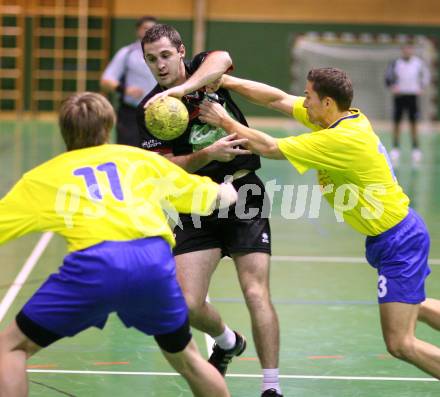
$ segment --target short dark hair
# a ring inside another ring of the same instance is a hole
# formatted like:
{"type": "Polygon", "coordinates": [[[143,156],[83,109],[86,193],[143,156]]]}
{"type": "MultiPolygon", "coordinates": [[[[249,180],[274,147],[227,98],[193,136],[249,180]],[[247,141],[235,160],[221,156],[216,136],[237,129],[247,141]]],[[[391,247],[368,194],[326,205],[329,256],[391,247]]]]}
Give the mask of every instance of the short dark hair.
{"type": "Polygon", "coordinates": [[[72,95],[62,102],[59,114],[59,126],[68,151],[83,148],[101,145],[108,142],[110,132],[115,122],[116,118],[113,108],[109,101],[103,96],[99,94],[90,92],[85,92],[72,95]]]}
{"type": "Polygon", "coordinates": [[[137,30],[143,23],[148,22],[157,23],[157,19],[154,16],[146,15],[144,16],[143,16],[138,19],[137,20],[135,26],[137,30]]]}
{"type": "Polygon", "coordinates": [[[172,45],[173,45],[178,51],[183,43],[180,35],[178,31],[173,27],[169,25],[163,24],[156,24],[146,32],[142,40],[142,49],[144,48],[144,44],[148,43],[152,43],[157,41],[164,37],[168,38],[172,45]]]}
{"type": "Polygon", "coordinates": [[[344,111],[350,108],[353,97],[353,89],[352,84],[347,74],[342,70],[335,68],[318,68],[316,69],[311,69],[307,76],[307,80],[313,83],[313,88],[321,99],[328,97],[332,98],[336,103],[339,110],[344,111]]]}

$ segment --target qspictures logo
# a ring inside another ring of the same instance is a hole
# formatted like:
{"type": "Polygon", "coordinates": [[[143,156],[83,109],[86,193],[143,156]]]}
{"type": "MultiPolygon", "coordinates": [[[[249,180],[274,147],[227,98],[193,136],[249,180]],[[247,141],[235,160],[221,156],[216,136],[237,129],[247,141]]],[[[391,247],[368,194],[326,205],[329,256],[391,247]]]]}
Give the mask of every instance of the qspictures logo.
{"type": "MultiPolygon", "coordinates": [[[[160,169],[155,169],[155,161],[140,161],[130,164],[122,175],[115,163],[109,162],[92,167],[82,167],[73,171],[76,183],[63,185],[59,188],[54,205],[56,213],[63,218],[66,227],[70,228],[74,226],[75,215],[96,218],[109,216],[109,211],[105,204],[107,199],[117,200],[119,209],[130,216],[135,226],[142,231],[145,220],[158,217],[157,222],[163,221],[164,216],[173,224],[179,226],[179,209],[184,208],[190,213],[195,227],[201,227],[201,212],[208,207],[206,186],[202,184],[191,187],[182,183],[181,176],[177,171],[164,174],[160,169]],[[149,169],[148,178],[144,178],[145,169],[149,169]]],[[[331,204],[337,222],[343,222],[346,215],[356,213],[365,220],[380,219],[384,212],[383,196],[387,193],[383,185],[371,185],[361,188],[353,184],[344,184],[336,187],[332,182],[326,185],[280,185],[273,179],[265,183],[265,190],[254,184],[244,184],[238,190],[238,201],[232,206],[223,208],[217,211],[216,216],[220,219],[230,217],[231,211],[240,219],[246,220],[258,217],[271,218],[275,202],[282,218],[289,220],[304,218],[315,219],[320,217],[321,204],[324,198],[331,204]],[[262,206],[255,208],[246,204],[250,195],[255,196],[262,196],[262,206]]]]}

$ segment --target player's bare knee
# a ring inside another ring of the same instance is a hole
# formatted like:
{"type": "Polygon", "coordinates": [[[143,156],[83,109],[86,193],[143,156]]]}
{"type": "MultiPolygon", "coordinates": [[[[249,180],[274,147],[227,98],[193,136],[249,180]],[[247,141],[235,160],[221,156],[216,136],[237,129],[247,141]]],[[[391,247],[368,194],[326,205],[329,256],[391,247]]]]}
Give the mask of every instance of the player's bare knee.
{"type": "Polygon", "coordinates": [[[399,339],[387,338],[386,343],[387,349],[390,354],[396,358],[405,360],[410,359],[414,354],[415,349],[414,344],[414,338],[407,338],[399,339]]]}
{"type": "Polygon", "coordinates": [[[189,294],[188,294],[184,296],[189,310],[190,319],[193,316],[197,316],[198,314],[206,303],[206,301],[200,297],[189,294]]]}
{"type": "Polygon", "coordinates": [[[243,291],[246,302],[249,307],[258,310],[264,308],[269,302],[269,295],[266,289],[259,285],[254,285],[249,287],[248,287],[243,291]]]}

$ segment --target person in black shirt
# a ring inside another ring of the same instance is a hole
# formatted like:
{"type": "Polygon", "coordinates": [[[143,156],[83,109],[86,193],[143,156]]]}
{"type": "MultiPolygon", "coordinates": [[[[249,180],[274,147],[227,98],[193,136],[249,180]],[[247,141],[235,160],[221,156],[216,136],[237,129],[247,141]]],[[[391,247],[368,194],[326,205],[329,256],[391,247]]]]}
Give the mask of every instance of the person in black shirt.
{"type": "Polygon", "coordinates": [[[255,345],[263,371],[262,396],[282,396],[278,379],[279,334],[278,319],[270,298],[269,285],[269,269],[271,249],[270,230],[267,213],[270,206],[263,184],[254,172],[260,168],[260,158],[239,146],[246,142],[227,135],[225,131],[204,123],[198,119],[199,105],[205,99],[221,103],[232,116],[242,124],[247,125],[245,118],[226,89],[214,87],[222,75],[232,69],[232,62],[228,53],[223,51],[203,52],[188,61],[184,59],[185,49],[178,32],[172,26],[157,24],[146,33],[142,41],[145,60],[159,84],[140,102],[137,111],[137,121],[143,148],[160,153],[189,172],[210,177],[215,181],[231,180],[239,195],[238,203],[227,211],[215,212],[210,216],[197,219],[193,216],[180,215],[180,224],[175,227],[176,245],[174,252],[178,279],[189,307],[191,325],[213,337],[216,343],[209,361],[224,375],[232,358],[242,353],[246,345],[244,337],[226,326],[216,309],[206,301],[210,279],[222,256],[231,256],[236,266],[239,280],[250,314],[255,345]],[[144,111],[148,104],[164,95],[170,95],[181,99],[189,111],[190,121],[186,132],[175,140],[161,141],[154,137],[145,126],[144,111]]]}
{"type": "Polygon", "coordinates": [[[137,40],[130,44],[121,48],[114,56],[103,72],[100,82],[101,88],[104,92],[116,92],[119,97],[119,102],[117,115],[116,134],[116,140],[118,144],[130,145],[138,147],[140,142],[138,130],[136,123],[136,108],[142,98],[154,88],[157,83],[149,69],[142,63],[143,55],[141,45],[141,41],[146,31],[157,23],[156,17],[151,16],[143,16],[136,21],[136,34],[137,40]]]}

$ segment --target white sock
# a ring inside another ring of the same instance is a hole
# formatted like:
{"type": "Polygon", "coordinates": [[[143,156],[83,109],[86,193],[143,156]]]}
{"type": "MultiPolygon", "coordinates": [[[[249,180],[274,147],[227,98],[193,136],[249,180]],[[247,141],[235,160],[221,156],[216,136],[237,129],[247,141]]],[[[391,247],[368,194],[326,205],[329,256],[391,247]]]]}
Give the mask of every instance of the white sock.
{"type": "Polygon", "coordinates": [[[223,333],[220,335],[213,338],[215,341],[220,347],[220,348],[225,350],[229,350],[235,347],[236,341],[236,336],[234,332],[227,326],[225,324],[225,329],[223,333]]]}
{"type": "Polygon", "coordinates": [[[273,369],[263,369],[263,377],[262,392],[269,389],[274,388],[277,392],[278,393],[282,395],[281,390],[279,383],[279,370],[280,369],[277,368],[273,369]]]}

